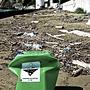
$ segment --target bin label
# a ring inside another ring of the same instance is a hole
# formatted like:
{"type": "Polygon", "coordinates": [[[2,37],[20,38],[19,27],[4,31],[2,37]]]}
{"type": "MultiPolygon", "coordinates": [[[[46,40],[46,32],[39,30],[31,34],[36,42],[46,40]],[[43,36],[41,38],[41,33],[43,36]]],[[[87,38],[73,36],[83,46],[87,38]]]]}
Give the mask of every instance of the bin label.
{"type": "Polygon", "coordinates": [[[20,75],[22,82],[40,82],[40,62],[26,62],[28,63],[24,63],[22,64],[21,75],[20,75]]]}

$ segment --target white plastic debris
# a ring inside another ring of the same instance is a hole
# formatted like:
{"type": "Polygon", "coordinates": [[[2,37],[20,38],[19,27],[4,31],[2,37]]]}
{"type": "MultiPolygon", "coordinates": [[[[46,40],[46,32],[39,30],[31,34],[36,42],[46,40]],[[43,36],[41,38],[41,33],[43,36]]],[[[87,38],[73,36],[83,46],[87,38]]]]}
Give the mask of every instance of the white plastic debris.
{"type": "Polygon", "coordinates": [[[31,21],[31,23],[35,23],[36,24],[40,22],[38,21],[31,21]]]}
{"type": "Polygon", "coordinates": [[[33,44],[32,47],[33,49],[40,50],[42,47],[42,45],[38,44],[33,44]]]}
{"type": "Polygon", "coordinates": [[[90,18],[87,23],[86,24],[86,25],[90,25],[90,18]]]}
{"type": "Polygon", "coordinates": [[[75,77],[80,75],[82,73],[83,69],[84,68],[80,68],[76,70],[73,70],[72,75],[73,76],[75,77]]]}
{"type": "Polygon", "coordinates": [[[70,32],[67,30],[58,30],[61,32],[70,34],[74,34],[80,36],[86,37],[90,37],[90,33],[82,31],[76,30],[70,31],[70,32]]]}
{"type": "Polygon", "coordinates": [[[46,44],[55,44],[53,45],[57,44],[56,45],[59,43],[55,42],[49,42],[45,41],[46,44]]]}
{"type": "Polygon", "coordinates": [[[33,43],[34,44],[24,43],[23,45],[28,48],[31,48],[36,50],[40,50],[42,47],[42,45],[33,43]]]}
{"type": "Polygon", "coordinates": [[[76,30],[72,31],[68,33],[79,35],[77,36],[89,37],[90,37],[90,33],[82,31],[76,30]]]}
{"type": "Polygon", "coordinates": [[[56,39],[64,41],[62,40],[65,40],[54,35],[52,35],[48,33],[45,34],[51,37],[56,39]]]}
{"type": "Polygon", "coordinates": [[[90,64],[88,64],[84,62],[77,60],[73,60],[72,63],[83,67],[86,68],[90,68],[90,64]]]}
{"type": "Polygon", "coordinates": [[[78,45],[82,44],[80,43],[82,42],[76,42],[74,43],[70,43],[71,46],[78,45]]]}
{"type": "Polygon", "coordinates": [[[69,33],[68,30],[58,30],[61,32],[65,33],[69,33]]]}
{"type": "Polygon", "coordinates": [[[54,37],[66,36],[64,35],[66,34],[62,34],[58,35],[54,35],[54,37]]]}
{"type": "Polygon", "coordinates": [[[37,35],[33,33],[35,32],[28,33],[26,31],[23,35],[32,37],[35,36],[37,35]]]}
{"type": "Polygon", "coordinates": [[[55,26],[56,29],[63,29],[65,27],[61,26],[55,26]]]}
{"type": "Polygon", "coordinates": [[[31,47],[33,45],[31,44],[25,43],[24,45],[27,47],[31,47]]]}

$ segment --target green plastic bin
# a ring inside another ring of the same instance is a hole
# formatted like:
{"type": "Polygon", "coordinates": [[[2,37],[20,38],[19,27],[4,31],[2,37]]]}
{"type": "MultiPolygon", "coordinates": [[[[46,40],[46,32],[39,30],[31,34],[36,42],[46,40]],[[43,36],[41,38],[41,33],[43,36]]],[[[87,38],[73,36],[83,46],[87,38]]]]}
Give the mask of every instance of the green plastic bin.
{"type": "Polygon", "coordinates": [[[13,59],[9,65],[9,69],[16,75],[17,75],[18,79],[16,87],[16,90],[54,90],[56,83],[59,70],[59,63],[57,59],[53,57],[52,53],[48,51],[30,51],[26,52],[21,53],[23,54],[19,54],[15,57],[14,61],[13,59]]]}

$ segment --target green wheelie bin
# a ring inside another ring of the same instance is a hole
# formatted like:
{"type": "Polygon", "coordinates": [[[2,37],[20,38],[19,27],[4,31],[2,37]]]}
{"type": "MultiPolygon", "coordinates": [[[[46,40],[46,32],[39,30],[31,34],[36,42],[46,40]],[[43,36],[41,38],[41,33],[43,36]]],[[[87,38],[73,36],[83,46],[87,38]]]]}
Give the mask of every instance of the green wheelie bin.
{"type": "Polygon", "coordinates": [[[9,68],[18,78],[16,86],[16,90],[54,90],[55,88],[56,83],[59,70],[60,65],[59,64],[58,60],[55,58],[54,57],[52,53],[48,51],[28,51],[17,55],[14,59],[14,60],[11,61],[8,67],[9,67],[9,68]]]}

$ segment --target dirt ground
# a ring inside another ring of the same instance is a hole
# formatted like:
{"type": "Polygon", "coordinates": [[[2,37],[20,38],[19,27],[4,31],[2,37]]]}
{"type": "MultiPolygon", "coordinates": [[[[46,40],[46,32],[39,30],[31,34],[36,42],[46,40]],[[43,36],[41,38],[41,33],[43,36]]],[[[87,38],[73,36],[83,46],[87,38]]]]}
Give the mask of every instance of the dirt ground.
{"type": "MultiPolygon", "coordinates": [[[[84,31],[89,33],[90,31],[90,26],[86,25],[87,20],[88,22],[89,16],[82,14],[77,14],[64,11],[60,11],[51,9],[52,10],[43,10],[31,13],[21,15],[17,15],[13,17],[11,17],[5,18],[0,20],[0,90],[15,90],[16,80],[16,79],[15,75],[11,73],[8,69],[8,65],[11,60],[15,57],[15,54],[17,50],[24,50],[28,51],[29,50],[33,50],[32,48],[28,48],[24,46],[25,43],[30,42],[34,42],[43,45],[42,50],[49,50],[53,52],[56,56],[58,58],[59,62],[63,62],[63,60],[62,58],[64,58],[66,63],[66,66],[68,61],[69,63],[71,59],[77,59],[83,61],[87,63],[90,63],[90,37],[85,37],[79,36],[72,34],[65,34],[65,36],[61,36],[60,39],[53,39],[53,37],[46,36],[46,33],[48,33],[52,35],[59,35],[64,33],[59,32],[60,29],[72,31],[70,30],[79,30],[84,31]],[[74,47],[76,51],[73,55],[69,54],[70,57],[61,57],[60,54],[61,56],[60,50],[65,48],[65,46],[71,43],[75,43],[73,42],[81,42],[82,44],[74,47]],[[34,38],[22,37],[22,35],[21,34],[25,32],[29,33],[32,32],[33,30],[36,34],[37,32],[37,39],[36,37],[34,38]],[[50,45],[44,43],[46,42],[44,41],[55,42],[59,43],[59,45],[55,46],[55,45],[51,47],[50,45]],[[61,26],[63,27],[59,29],[55,28],[57,26],[61,26]],[[38,23],[30,23],[33,21],[38,21],[38,23]],[[81,55],[77,56],[78,52],[81,55]],[[72,57],[73,56],[75,57],[72,57]]],[[[64,66],[62,67],[61,68],[59,73],[57,82],[56,86],[59,86],[58,90],[73,90],[71,89],[78,90],[90,90],[90,70],[86,70],[89,72],[85,72],[86,68],[83,73],[76,77],[71,76],[73,65],[72,67],[69,65],[70,68],[64,66]]]]}

